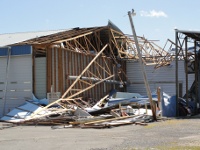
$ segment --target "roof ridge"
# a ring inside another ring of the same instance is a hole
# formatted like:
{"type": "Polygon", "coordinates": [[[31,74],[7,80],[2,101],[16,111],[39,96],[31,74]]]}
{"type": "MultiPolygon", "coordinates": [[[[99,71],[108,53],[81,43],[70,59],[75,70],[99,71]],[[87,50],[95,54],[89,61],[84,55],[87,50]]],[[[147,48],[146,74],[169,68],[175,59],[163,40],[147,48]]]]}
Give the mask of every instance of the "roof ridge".
{"type": "Polygon", "coordinates": [[[67,29],[57,29],[47,30],[33,31],[24,31],[20,32],[6,33],[0,33],[0,35],[4,35],[15,34],[30,33],[35,33],[42,32],[46,32],[50,31],[48,32],[53,31],[60,31],[64,30],[62,31],[66,30],[65,31],[73,29],[71,28],[67,29]]]}

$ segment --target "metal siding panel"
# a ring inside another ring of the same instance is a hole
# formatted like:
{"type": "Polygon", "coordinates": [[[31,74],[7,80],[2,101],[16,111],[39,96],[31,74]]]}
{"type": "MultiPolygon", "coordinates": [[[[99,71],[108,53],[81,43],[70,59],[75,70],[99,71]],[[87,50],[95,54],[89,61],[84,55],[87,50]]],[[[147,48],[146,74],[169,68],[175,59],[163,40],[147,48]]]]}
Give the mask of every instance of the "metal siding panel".
{"type": "MultiPolygon", "coordinates": [[[[145,66],[147,77],[148,80],[150,85],[151,91],[157,90],[155,89],[159,86],[160,86],[164,88],[163,91],[170,95],[175,95],[176,91],[175,93],[175,62],[172,62],[170,66],[161,67],[161,68],[155,70],[153,65],[151,66],[145,66]]],[[[127,91],[129,92],[133,92],[137,93],[144,94],[146,95],[146,91],[145,86],[143,82],[143,76],[140,67],[139,62],[128,61],[126,65],[127,65],[127,76],[129,81],[133,83],[127,87],[127,91]]],[[[185,78],[185,74],[184,61],[180,61],[178,62],[179,68],[178,67],[179,78],[179,82],[183,83],[183,96],[186,92],[185,91],[186,85],[185,78]]],[[[189,89],[192,84],[194,80],[194,74],[189,74],[188,77],[188,83],[189,89]]]]}
{"type": "Polygon", "coordinates": [[[31,54],[31,50],[32,50],[30,45],[18,45],[20,46],[15,46],[11,47],[11,55],[20,55],[31,54]]]}
{"type": "MultiPolygon", "coordinates": [[[[32,52],[32,47],[29,45],[21,45],[19,46],[15,46],[11,47],[11,55],[25,55],[33,53],[32,52]]],[[[8,48],[0,48],[0,56],[7,56],[8,52],[8,48]]]]}
{"type": "MultiPolygon", "coordinates": [[[[25,102],[25,97],[29,97],[32,98],[32,57],[31,55],[27,55],[25,56],[11,56],[10,58],[8,76],[8,81],[6,97],[6,102],[5,113],[6,113],[13,108],[18,106],[25,102]]],[[[1,69],[0,78],[0,84],[0,91],[2,88],[5,92],[6,74],[6,67],[7,57],[3,57],[5,58],[0,58],[0,71],[1,69]]],[[[4,110],[3,109],[3,99],[1,99],[1,97],[3,98],[4,96],[4,92],[1,91],[0,93],[0,110],[4,110]]],[[[2,111],[0,112],[0,116],[1,118],[3,112],[2,111]]]]}
{"type": "Polygon", "coordinates": [[[0,48],[0,56],[7,56],[8,52],[8,48],[0,48]]]}
{"type": "MultiPolygon", "coordinates": [[[[0,71],[1,69],[0,76],[0,83],[3,82],[5,82],[6,74],[6,67],[7,61],[7,57],[0,57],[0,71]]],[[[1,83],[0,85],[1,87],[1,83]]]]}
{"type": "Polygon", "coordinates": [[[35,58],[35,96],[40,99],[45,98],[46,98],[46,91],[47,93],[46,88],[46,57],[38,57],[40,58],[35,58]]]}

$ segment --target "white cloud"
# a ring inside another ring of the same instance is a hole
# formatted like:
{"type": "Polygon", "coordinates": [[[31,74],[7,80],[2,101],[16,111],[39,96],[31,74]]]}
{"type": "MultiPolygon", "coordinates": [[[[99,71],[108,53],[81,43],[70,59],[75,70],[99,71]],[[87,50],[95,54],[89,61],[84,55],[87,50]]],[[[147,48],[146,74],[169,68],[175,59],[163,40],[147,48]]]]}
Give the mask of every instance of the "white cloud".
{"type": "Polygon", "coordinates": [[[166,17],[167,18],[168,17],[166,13],[162,11],[158,11],[152,10],[148,12],[146,11],[141,10],[143,11],[140,11],[140,15],[146,17],[158,17],[156,18],[162,17],[166,17]]]}
{"type": "Polygon", "coordinates": [[[176,26],[174,26],[173,30],[178,29],[178,27],[176,26]]]}

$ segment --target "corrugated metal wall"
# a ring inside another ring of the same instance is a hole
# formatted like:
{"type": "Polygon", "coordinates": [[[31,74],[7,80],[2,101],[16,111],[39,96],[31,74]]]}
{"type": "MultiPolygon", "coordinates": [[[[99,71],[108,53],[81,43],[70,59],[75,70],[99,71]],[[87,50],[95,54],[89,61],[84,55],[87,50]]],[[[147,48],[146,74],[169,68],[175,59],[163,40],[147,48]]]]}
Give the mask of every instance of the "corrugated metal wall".
{"type": "Polygon", "coordinates": [[[7,48],[0,48],[0,118],[3,114],[3,109],[5,114],[7,113],[15,107],[16,107],[24,103],[26,98],[32,98],[32,47],[29,45],[25,45],[23,46],[14,46],[9,49],[7,48]],[[9,60],[7,56],[7,55],[9,50],[11,50],[9,60]]]}
{"type": "Polygon", "coordinates": [[[6,67],[7,57],[0,57],[0,71],[1,69],[0,78],[0,116],[3,115],[4,103],[5,101],[5,113],[7,113],[15,107],[19,106],[25,102],[26,97],[31,98],[32,98],[32,57],[31,55],[28,55],[24,56],[11,56],[8,71],[8,80],[7,80],[6,79],[6,67]],[[7,84],[7,88],[5,88],[6,86],[6,80],[7,84]],[[5,95],[5,100],[4,98],[5,95]]]}
{"type": "MultiPolygon", "coordinates": [[[[146,66],[145,67],[148,80],[151,90],[151,92],[155,91],[159,85],[163,90],[164,92],[172,96],[173,94],[174,96],[176,92],[175,85],[176,82],[175,77],[175,62],[172,62],[170,66],[161,67],[161,68],[155,70],[154,67],[154,65],[146,66]]],[[[132,83],[126,87],[128,92],[132,92],[139,93],[143,95],[147,95],[145,86],[143,81],[143,77],[139,63],[139,62],[128,61],[126,64],[127,66],[127,74],[128,80],[132,83]]],[[[182,96],[186,93],[185,88],[186,88],[185,73],[184,61],[179,61],[178,64],[179,65],[178,69],[179,79],[179,83],[182,83],[183,86],[182,87],[183,94],[182,96]]],[[[194,80],[194,74],[189,74],[188,79],[188,83],[189,89],[192,84],[194,80]]]]}

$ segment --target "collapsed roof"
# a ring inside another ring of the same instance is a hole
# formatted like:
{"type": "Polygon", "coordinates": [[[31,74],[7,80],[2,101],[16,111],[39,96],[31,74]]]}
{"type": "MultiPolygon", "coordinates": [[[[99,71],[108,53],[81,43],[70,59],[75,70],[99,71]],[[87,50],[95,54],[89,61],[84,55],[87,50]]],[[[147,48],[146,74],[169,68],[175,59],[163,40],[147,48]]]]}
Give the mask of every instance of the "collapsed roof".
{"type": "MultiPolygon", "coordinates": [[[[114,54],[115,59],[132,60],[138,61],[138,56],[134,40],[133,40],[132,36],[124,34],[119,28],[110,21],[109,21],[107,26],[93,27],[85,28],[81,28],[77,27],[72,29],[59,32],[49,35],[38,37],[32,39],[17,43],[17,45],[22,45],[26,44],[33,45],[37,48],[37,53],[45,53],[46,47],[51,46],[59,46],[66,49],[78,52],[87,54],[91,54],[92,49],[94,53],[98,53],[103,46],[108,43],[111,50],[113,51],[105,51],[106,55],[111,58],[110,54],[114,54]]],[[[161,58],[170,54],[155,43],[146,39],[147,38],[138,36],[138,39],[141,52],[143,58],[145,63],[151,62],[156,63],[160,62],[161,58]]]]}

